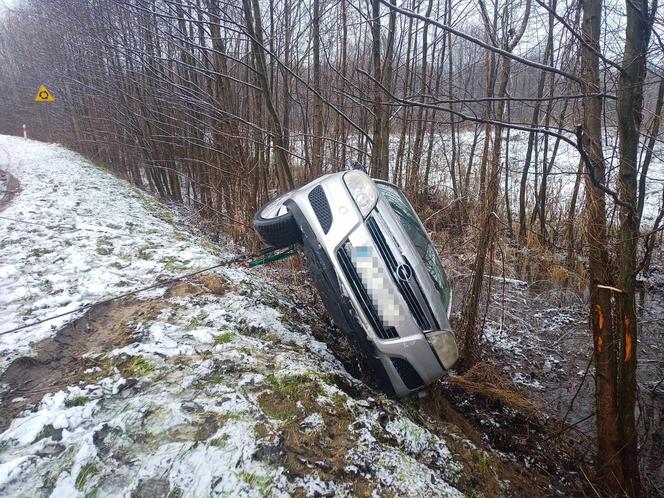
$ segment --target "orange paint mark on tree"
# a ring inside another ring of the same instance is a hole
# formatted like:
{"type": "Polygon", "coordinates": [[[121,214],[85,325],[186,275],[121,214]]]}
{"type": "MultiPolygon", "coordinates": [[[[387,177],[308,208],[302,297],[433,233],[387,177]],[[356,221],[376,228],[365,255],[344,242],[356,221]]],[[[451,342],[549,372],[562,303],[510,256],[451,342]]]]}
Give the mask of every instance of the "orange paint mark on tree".
{"type": "Polygon", "coordinates": [[[598,336],[597,341],[597,349],[601,354],[603,347],[603,340],[601,336],[598,336]]]}
{"type": "Polygon", "coordinates": [[[600,331],[603,330],[604,326],[604,314],[600,305],[596,303],[595,308],[595,310],[597,314],[598,326],[600,331]]]}
{"type": "Polygon", "coordinates": [[[625,352],[624,361],[625,363],[629,362],[632,358],[632,338],[630,329],[631,321],[629,317],[625,315],[624,317],[625,331],[625,352]]]}

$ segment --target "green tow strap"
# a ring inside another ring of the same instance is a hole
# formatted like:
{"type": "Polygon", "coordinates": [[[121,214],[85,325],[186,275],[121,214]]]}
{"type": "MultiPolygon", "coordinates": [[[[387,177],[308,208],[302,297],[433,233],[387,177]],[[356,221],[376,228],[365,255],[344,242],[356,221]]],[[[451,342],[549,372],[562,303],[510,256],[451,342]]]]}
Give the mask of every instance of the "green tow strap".
{"type": "Polygon", "coordinates": [[[275,255],[272,255],[261,258],[256,259],[250,262],[245,265],[251,268],[264,264],[280,260],[285,259],[296,254],[292,249],[275,255]]]}

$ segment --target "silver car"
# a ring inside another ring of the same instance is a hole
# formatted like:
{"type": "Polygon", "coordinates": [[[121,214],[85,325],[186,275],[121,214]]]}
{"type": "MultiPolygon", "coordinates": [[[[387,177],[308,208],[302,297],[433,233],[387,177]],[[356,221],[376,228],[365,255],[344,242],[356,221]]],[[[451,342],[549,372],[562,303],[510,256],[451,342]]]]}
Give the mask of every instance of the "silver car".
{"type": "Polygon", "coordinates": [[[284,247],[297,243],[302,244],[310,271],[324,303],[336,324],[344,331],[355,336],[364,350],[386,392],[402,397],[442,377],[458,358],[457,344],[449,323],[451,304],[451,288],[437,254],[420,220],[401,190],[391,183],[372,179],[362,171],[352,170],[323,176],[304,186],[277,197],[259,210],[253,220],[257,230],[267,243],[276,247],[284,247]]]}

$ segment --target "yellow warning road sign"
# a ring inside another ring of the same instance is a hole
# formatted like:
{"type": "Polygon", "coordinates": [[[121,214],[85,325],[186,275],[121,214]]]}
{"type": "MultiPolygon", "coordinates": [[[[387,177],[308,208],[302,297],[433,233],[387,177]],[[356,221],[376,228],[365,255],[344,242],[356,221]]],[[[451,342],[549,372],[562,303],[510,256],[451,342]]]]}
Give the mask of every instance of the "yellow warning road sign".
{"type": "Polygon", "coordinates": [[[38,90],[37,94],[35,97],[35,102],[53,102],[55,99],[51,92],[43,85],[41,85],[38,90]]]}

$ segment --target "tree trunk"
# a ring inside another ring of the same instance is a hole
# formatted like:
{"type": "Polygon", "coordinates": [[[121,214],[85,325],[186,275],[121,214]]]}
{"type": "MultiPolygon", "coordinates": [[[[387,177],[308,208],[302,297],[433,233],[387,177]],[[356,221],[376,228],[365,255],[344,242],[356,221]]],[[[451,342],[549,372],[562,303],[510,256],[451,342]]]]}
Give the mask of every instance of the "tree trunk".
{"type": "MultiPolygon", "coordinates": [[[[469,366],[480,360],[480,337],[476,328],[477,314],[481,297],[486,259],[494,232],[496,205],[500,187],[500,160],[503,130],[502,126],[495,126],[486,193],[482,209],[480,231],[471,284],[471,290],[464,309],[463,357],[469,366]]],[[[503,57],[501,75],[497,96],[502,98],[505,94],[510,72],[510,60],[503,57]]],[[[500,101],[497,105],[496,120],[503,121],[504,101],[500,101]]]]}
{"type": "MultiPolygon", "coordinates": [[[[521,177],[519,193],[519,228],[518,237],[520,245],[526,245],[527,225],[526,202],[526,197],[528,185],[528,175],[532,159],[533,149],[538,146],[536,142],[537,133],[533,130],[529,134],[525,160],[521,177]]],[[[536,128],[539,123],[539,117],[541,105],[541,101],[537,100],[534,105],[531,123],[531,128],[536,128]]],[[[541,71],[539,78],[537,90],[537,98],[542,99],[545,85],[546,71],[541,71]]],[[[543,59],[546,64],[552,49],[550,43],[552,38],[548,36],[543,59]]]]}
{"type": "Polygon", "coordinates": [[[623,70],[619,77],[617,105],[620,164],[618,179],[620,199],[628,205],[620,207],[620,220],[618,255],[618,285],[622,292],[616,295],[617,311],[617,334],[621,342],[619,361],[618,423],[622,441],[620,456],[625,490],[630,497],[640,496],[641,487],[638,463],[638,444],[635,418],[637,350],[637,334],[638,330],[635,299],[636,283],[636,256],[639,238],[640,220],[637,208],[639,201],[637,197],[637,160],[642,119],[643,87],[646,71],[646,57],[650,33],[647,0],[637,0],[626,3],[627,17],[623,70]]]}
{"type": "MultiPolygon", "coordinates": [[[[506,215],[506,220],[509,238],[512,239],[514,238],[512,218],[510,191],[509,186],[510,164],[510,130],[508,127],[506,134],[506,142],[504,164],[504,191],[506,215]]],[[[511,106],[509,100],[506,104],[507,110],[507,120],[511,122],[511,106]]]]}
{"type": "Polygon", "coordinates": [[[320,176],[322,172],[323,152],[323,104],[320,95],[322,90],[321,85],[320,46],[320,0],[313,0],[312,39],[313,37],[313,72],[314,76],[313,117],[312,162],[312,176],[316,177],[320,176]]]}
{"type": "Polygon", "coordinates": [[[374,100],[373,104],[374,116],[374,123],[373,140],[371,154],[371,175],[376,178],[387,179],[388,169],[388,165],[384,163],[383,153],[385,146],[385,142],[389,140],[388,131],[387,114],[385,106],[382,102],[384,98],[384,93],[381,87],[383,81],[383,66],[381,62],[381,31],[380,8],[380,0],[372,0],[372,18],[371,22],[372,44],[372,60],[374,84],[374,100]]]}
{"type": "Polygon", "coordinates": [[[566,238],[567,240],[567,263],[571,268],[575,258],[575,232],[574,228],[577,223],[576,216],[576,207],[580,184],[583,173],[583,161],[579,161],[579,164],[576,176],[572,195],[569,206],[567,218],[567,228],[566,226],[567,234],[566,238]]]}
{"type": "Polygon", "coordinates": [[[586,202],[587,228],[586,232],[589,262],[590,317],[594,345],[597,441],[597,458],[596,463],[598,480],[610,487],[622,487],[623,477],[619,458],[620,446],[616,393],[616,345],[613,332],[610,290],[597,286],[611,284],[607,246],[606,213],[604,192],[594,183],[605,184],[605,166],[602,148],[602,98],[595,95],[600,92],[599,49],[602,9],[602,0],[586,0],[583,4],[582,34],[585,42],[597,52],[585,46],[581,47],[581,79],[583,90],[583,124],[584,128],[583,147],[590,161],[586,178],[586,202]]]}
{"type": "MultiPolygon", "coordinates": [[[[416,129],[414,142],[412,159],[408,173],[408,186],[417,199],[420,189],[420,176],[424,134],[426,127],[425,121],[429,113],[423,106],[418,106],[416,113],[416,129]]],[[[429,23],[426,23],[423,28],[422,41],[422,57],[419,90],[423,102],[428,89],[427,80],[428,76],[428,37],[429,23]]],[[[430,17],[433,5],[433,0],[429,0],[425,14],[426,18],[430,17]]]]}
{"type": "Polygon", "coordinates": [[[645,156],[642,163],[639,181],[638,213],[639,219],[642,216],[646,193],[646,188],[647,176],[659,132],[662,114],[662,110],[664,103],[664,78],[659,82],[658,92],[654,114],[649,132],[650,136],[647,142],[645,156]]]}

